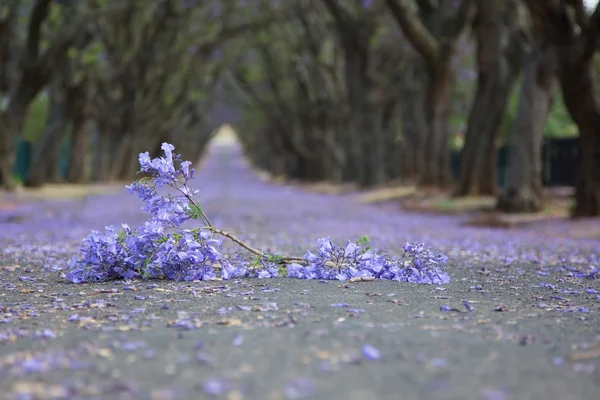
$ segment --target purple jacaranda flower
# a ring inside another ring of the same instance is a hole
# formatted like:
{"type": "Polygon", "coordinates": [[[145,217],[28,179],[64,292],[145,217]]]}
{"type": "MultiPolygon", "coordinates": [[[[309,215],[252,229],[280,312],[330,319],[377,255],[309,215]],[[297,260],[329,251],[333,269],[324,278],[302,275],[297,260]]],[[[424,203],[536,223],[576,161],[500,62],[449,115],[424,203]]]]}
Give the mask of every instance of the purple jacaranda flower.
{"type": "Polygon", "coordinates": [[[196,356],[196,359],[199,364],[206,365],[213,365],[215,361],[214,358],[207,354],[202,352],[198,352],[196,356]]]}
{"type": "MultiPolygon", "coordinates": [[[[73,261],[65,273],[65,278],[75,283],[98,282],[114,279],[154,278],[189,281],[217,279],[216,265],[220,266],[220,278],[226,280],[246,277],[265,279],[279,276],[279,269],[266,253],[251,262],[241,257],[224,257],[219,250],[221,241],[214,239],[210,229],[187,230],[180,228],[182,224],[191,219],[198,219],[210,227],[210,223],[193,198],[197,197],[199,191],[189,187],[187,183],[193,176],[192,164],[173,152],[175,147],[168,143],[161,143],[164,156],[151,159],[148,152],[139,154],[140,171],[146,177],[126,187],[131,193],[136,194],[144,203],[143,210],[151,216],[138,230],[122,224],[119,232],[108,226],[104,232],[92,231],[84,241],[81,258],[73,261]],[[175,190],[175,195],[158,193],[163,185],[175,190]]],[[[423,284],[444,284],[449,282],[449,277],[444,268],[448,256],[431,251],[421,242],[407,243],[403,246],[405,251],[401,259],[394,259],[385,254],[377,254],[370,249],[364,249],[358,244],[348,240],[344,248],[334,244],[330,238],[318,238],[316,254],[308,251],[301,262],[287,266],[287,276],[302,279],[316,279],[322,282],[335,279],[340,281],[382,279],[423,284]]]]}
{"type": "Polygon", "coordinates": [[[448,365],[448,361],[444,358],[438,357],[431,359],[430,364],[431,366],[437,368],[444,367],[448,365]]]}
{"type": "Polygon", "coordinates": [[[182,174],[185,178],[187,180],[191,179],[194,170],[192,168],[190,173],[190,167],[192,163],[189,161],[183,161],[181,164],[181,170],[182,174]]]}
{"type": "Polygon", "coordinates": [[[346,257],[346,258],[355,256],[360,249],[360,247],[354,243],[350,241],[348,241],[346,246],[344,250],[344,257],[346,257]]]}
{"type": "Polygon", "coordinates": [[[334,303],[329,306],[333,307],[348,307],[348,304],[346,303],[334,303]]]}
{"type": "Polygon", "coordinates": [[[378,360],[381,358],[381,354],[379,350],[373,346],[369,344],[365,344],[362,348],[362,356],[367,360],[372,360],[370,361],[378,360]]]}
{"type": "Polygon", "coordinates": [[[227,391],[228,385],[222,380],[214,378],[210,378],[202,382],[202,389],[206,394],[214,396],[219,396],[223,394],[227,391]]]}
{"type": "Polygon", "coordinates": [[[474,311],[474,309],[471,305],[468,300],[464,300],[463,303],[464,306],[468,312],[470,312],[474,311]]]}
{"type": "Polygon", "coordinates": [[[232,341],[232,345],[238,347],[242,345],[244,341],[244,336],[240,334],[236,334],[233,339],[232,341]]]}
{"type": "Polygon", "coordinates": [[[51,329],[47,328],[42,331],[42,335],[44,338],[53,339],[57,336],[56,335],[51,329]]]}

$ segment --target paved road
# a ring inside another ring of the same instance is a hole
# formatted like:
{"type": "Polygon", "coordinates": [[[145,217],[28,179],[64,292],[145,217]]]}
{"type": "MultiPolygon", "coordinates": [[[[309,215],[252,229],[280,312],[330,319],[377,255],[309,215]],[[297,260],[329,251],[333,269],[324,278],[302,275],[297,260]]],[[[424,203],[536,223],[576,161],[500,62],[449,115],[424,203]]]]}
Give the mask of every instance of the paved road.
{"type": "Polygon", "coordinates": [[[259,181],[247,168],[235,147],[213,148],[195,183],[201,190],[204,205],[215,225],[239,234],[256,246],[301,255],[320,237],[328,235],[338,243],[367,234],[375,246],[398,252],[405,240],[420,240],[450,255],[449,271],[452,282],[444,287],[383,282],[339,283],[284,279],[189,283],[157,281],[114,282],[90,285],[66,284],[59,275],[69,259],[77,254],[79,243],[90,229],[125,222],[136,225],[144,221],[137,199],[125,193],[23,205],[18,210],[0,215],[0,399],[204,399],[380,399],[599,399],[600,391],[600,280],[578,276],[598,265],[600,241],[566,239],[574,224],[554,222],[514,231],[462,227],[462,217],[407,214],[391,206],[379,207],[360,205],[349,196],[324,196],[259,181]]]}

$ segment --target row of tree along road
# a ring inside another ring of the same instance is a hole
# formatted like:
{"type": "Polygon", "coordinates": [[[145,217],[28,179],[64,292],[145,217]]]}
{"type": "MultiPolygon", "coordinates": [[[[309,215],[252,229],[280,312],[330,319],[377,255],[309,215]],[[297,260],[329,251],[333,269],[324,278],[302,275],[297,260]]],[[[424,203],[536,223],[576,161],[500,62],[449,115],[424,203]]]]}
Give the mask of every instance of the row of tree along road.
{"type": "Polygon", "coordinates": [[[376,187],[400,180],[426,188],[449,190],[457,196],[497,195],[499,210],[518,212],[538,211],[543,207],[542,143],[545,135],[559,121],[580,136],[580,153],[574,216],[600,216],[600,106],[597,51],[600,32],[600,8],[587,9],[581,0],[300,0],[286,2],[263,0],[167,0],[155,1],[133,0],[8,0],[0,8],[0,184],[9,189],[16,183],[12,174],[16,137],[22,137],[33,105],[43,97],[47,103],[43,126],[34,136],[32,162],[23,183],[33,186],[58,179],[59,141],[69,141],[69,153],[65,176],[68,181],[131,179],[137,169],[137,153],[150,149],[156,154],[162,141],[171,141],[186,158],[199,158],[214,129],[223,122],[235,123],[249,159],[260,168],[287,179],[357,183],[361,187],[376,187]],[[508,145],[507,168],[501,191],[496,184],[497,149],[508,145]],[[459,176],[452,174],[451,152],[461,147],[459,176]]]}

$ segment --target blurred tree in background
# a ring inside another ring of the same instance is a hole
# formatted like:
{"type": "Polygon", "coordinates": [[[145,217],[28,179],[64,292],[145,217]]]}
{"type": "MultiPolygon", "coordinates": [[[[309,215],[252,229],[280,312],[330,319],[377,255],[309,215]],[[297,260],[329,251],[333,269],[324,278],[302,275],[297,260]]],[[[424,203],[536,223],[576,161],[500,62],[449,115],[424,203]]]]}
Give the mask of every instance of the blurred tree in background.
{"type": "Polygon", "coordinates": [[[600,215],[600,104],[597,80],[600,64],[597,57],[600,11],[586,8],[583,0],[299,0],[286,2],[269,0],[4,0],[0,6],[0,185],[12,189],[16,183],[13,171],[18,138],[34,144],[24,183],[31,186],[63,180],[70,182],[130,180],[137,170],[137,153],[150,149],[156,155],[162,141],[171,141],[186,159],[198,160],[216,128],[226,121],[235,125],[247,157],[257,167],[284,179],[352,183],[364,188],[399,182],[433,190],[452,190],[455,196],[498,195],[498,209],[513,212],[539,211],[543,206],[543,137],[580,135],[580,168],[574,215],[600,215]],[[508,149],[502,186],[498,185],[499,148],[508,149]],[[461,152],[457,166],[451,152],[461,152]]]}

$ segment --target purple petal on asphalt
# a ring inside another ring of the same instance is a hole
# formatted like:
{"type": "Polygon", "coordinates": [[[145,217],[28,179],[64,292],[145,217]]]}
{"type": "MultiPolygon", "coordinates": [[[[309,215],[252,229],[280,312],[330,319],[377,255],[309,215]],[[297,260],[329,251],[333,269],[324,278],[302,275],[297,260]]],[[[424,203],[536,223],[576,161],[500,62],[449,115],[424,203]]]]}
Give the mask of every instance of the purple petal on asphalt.
{"type": "Polygon", "coordinates": [[[36,358],[30,358],[23,360],[23,361],[20,366],[23,371],[32,373],[33,372],[39,372],[44,370],[47,368],[44,363],[40,360],[36,358]]]}
{"type": "Polygon", "coordinates": [[[210,378],[204,381],[203,381],[201,386],[203,391],[209,395],[215,396],[219,396],[223,394],[227,391],[227,385],[222,380],[214,378],[210,378]]]}
{"type": "Polygon", "coordinates": [[[214,363],[214,359],[210,356],[207,354],[202,352],[198,352],[196,356],[196,360],[197,360],[199,364],[206,365],[213,365],[214,363]]]}
{"type": "Polygon", "coordinates": [[[468,300],[464,300],[463,303],[464,306],[468,312],[470,312],[474,311],[474,309],[471,305],[468,300]]]}
{"type": "Polygon", "coordinates": [[[128,350],[132,351],[135,350],[140,349],[146,346],[146,343],[143,341],[131,341],[129,342],[124,342],[120,347],[124,350],[128,350]]]}
{"type": "Polygon", "coordinates": [[[45,339],[46,338],[52,339],[56,337],[56,336],[53,331],[47,328],[43,330],[42,335],[45,339]]]}
{"type": "Polygon", "coordinates": [[[149,349],[144,352],[144,357],[148,359],[151,359],[155,357],[156,356],[156,352],[153,349],[149,349]]]}
{"type": "Polygon", "coordinates": [[[378,360],[381,358],[381,354],[379,350],[373,346],[369,344],[365,344],[362,348],[362,354],[365,359],[373,361],[378,360]]]}
{"type": "Polygon", "coordinates": [[[333,307],[348,307],[348,304],[346,303],[334,303],[329,306],[333,307]]]}
{"type": "Polygon", "coordinates": [[[35,278],[31,277],[23,276],[19,276],[18,279],[19,281],[26,282],[35,282],[35,278]]]}
{"type": "Polygon", "coordinates": [[[553,359],[553,364],[556,365],[560,365],[564,364],[564,358],[560,356],[555,356],[553,359]]]}
{"type": "Polygon", "coordinates": [[[305,378],[299,378],[285,385],[284,392],[285,397],[289,399],[300,399],[310,397],[316,394],[315,382],[311,379],[305,378]]]}
{"type": "Polygon", "coordinates": [[[67,321],[71,322],[78,321],[80,319],[78,314],[72,314],[72,315],[68,317],[67,321]]]}
{"type": "Polygon", "coordinates": [[[364,309],[360,309],[348,308],[347,311],[353,314],[355,314],[364,313],[365,311],[364,309]]]}
{"type": "Polygon", "coordinates": [[[317,366],[317,370],[321,372],[330,372],[334,370],[332,363],[326,360],[322,360],[324,361],[319,362],[317,366]]]}
{"type": "Polygon", "coordinates": [[[430,362],[431,366],[438,368],[447,366],[448,365],[448,361],[444,358],[438,357],[437,358],[433,358],[430,362]]]}
{"type": "Polygon", "coordinates": [[[233,339],[232,341],[232,345],[235,346],[240,346],[243,344],[244,340],[244,336],[241,334],[236,334],[233,339]]]}

